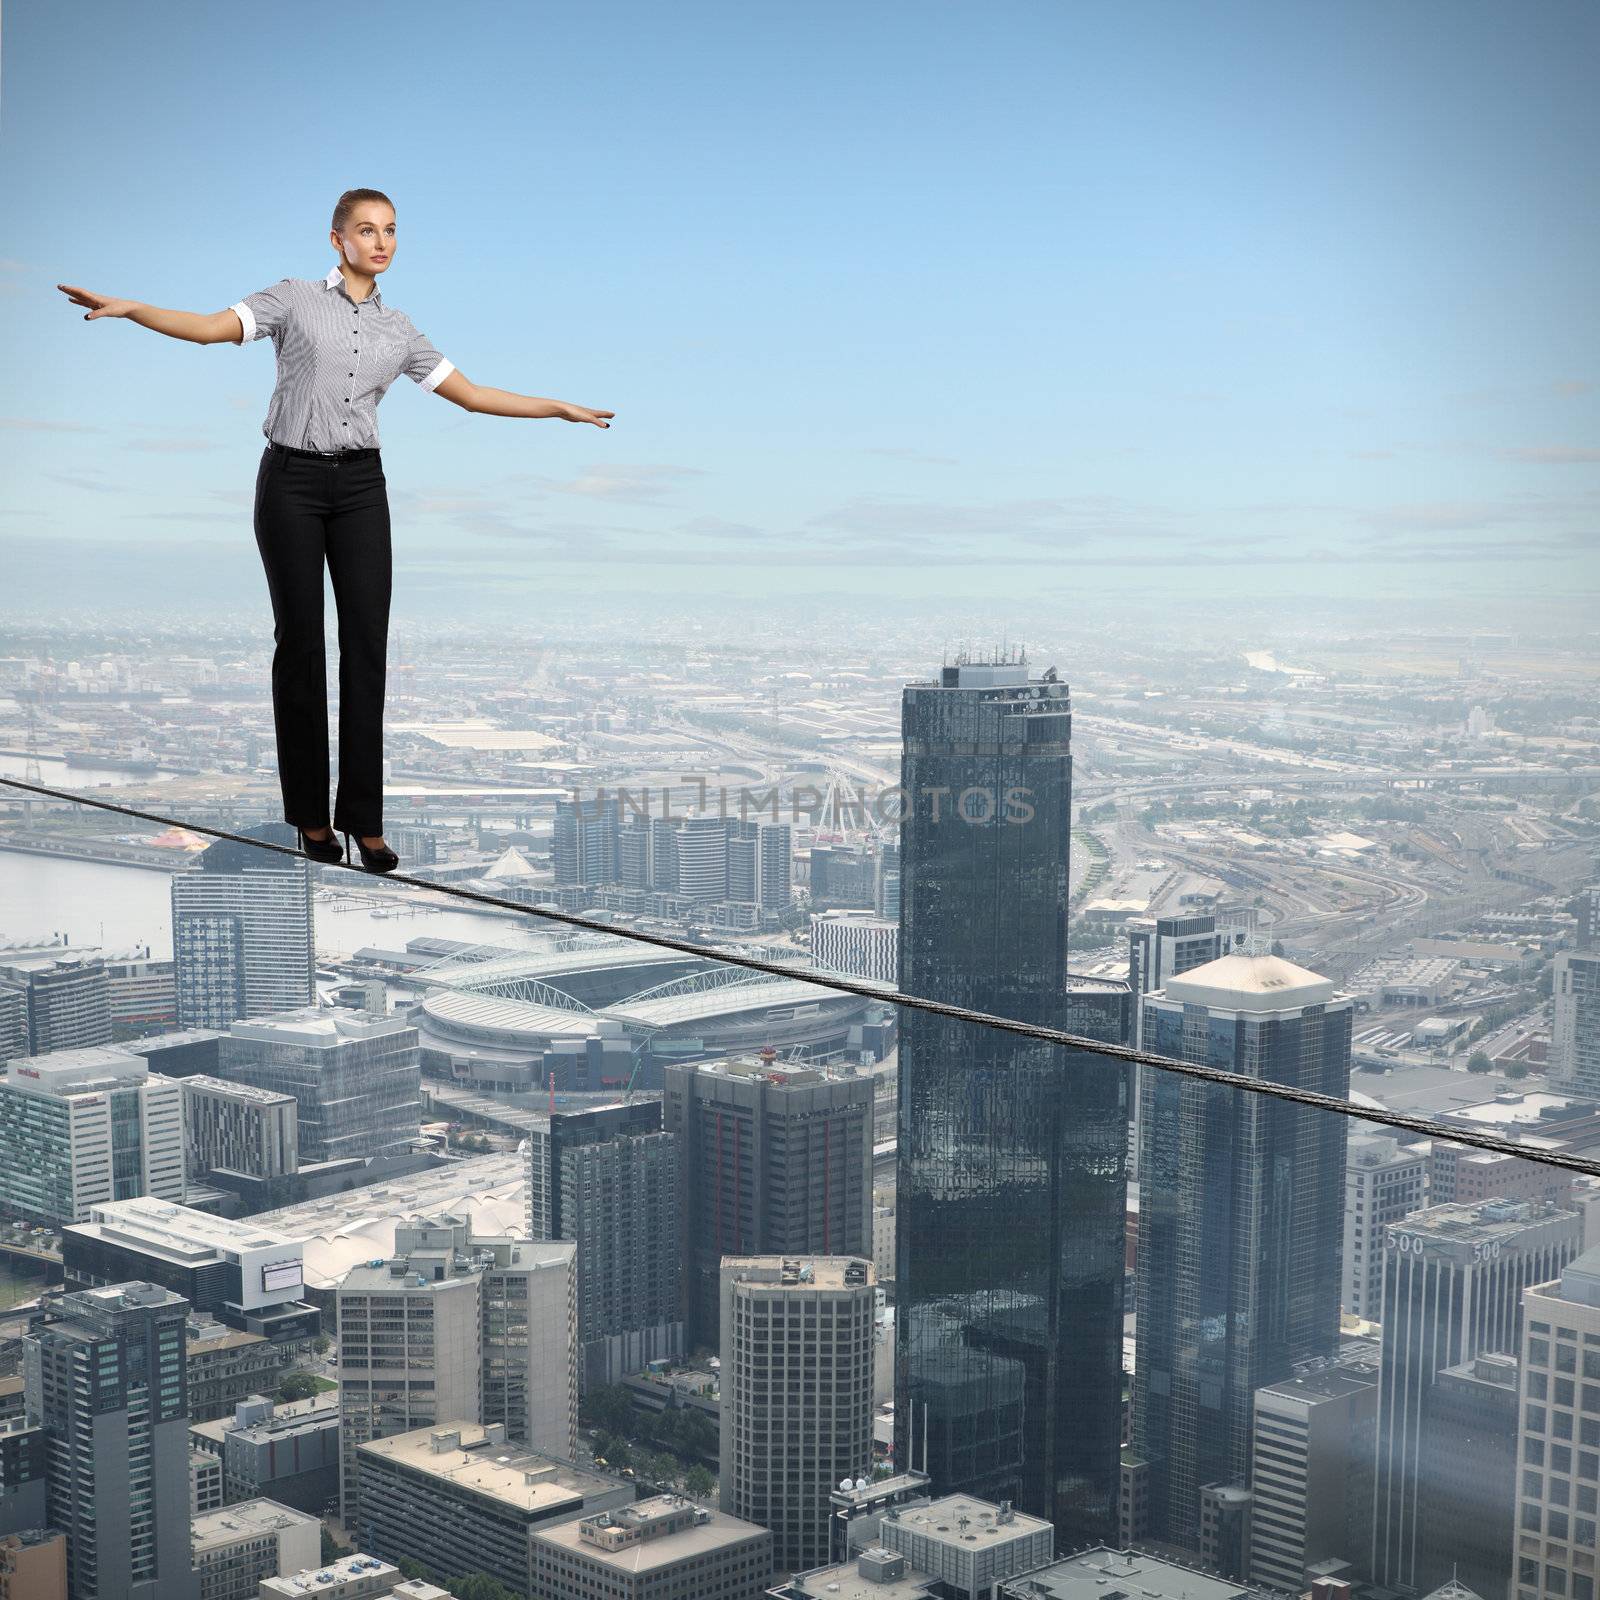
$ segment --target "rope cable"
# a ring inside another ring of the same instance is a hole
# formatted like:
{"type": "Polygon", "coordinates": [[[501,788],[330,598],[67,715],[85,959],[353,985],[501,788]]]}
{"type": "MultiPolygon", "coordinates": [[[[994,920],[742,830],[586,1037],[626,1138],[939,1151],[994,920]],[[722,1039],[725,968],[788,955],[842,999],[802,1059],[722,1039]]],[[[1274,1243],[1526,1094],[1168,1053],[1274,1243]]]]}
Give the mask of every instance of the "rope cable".
{"type": "MultiPolygon", "coordinates": [[[[683,953],[934,1014],[1031,1039],[1295,1103],[1301,1106],[1600,1178],[1600,1161],[1526,1145],[1480,1130],[1459,1127],[1381,1107],[1367,1107],[1333,1096],[1069,1033],[1044,1025],[1027,1023],[951,1003],[906,994],[830,972],[813,972],[664,935],[622,928],[574,913],[530,905],[483,892],[394,872],[378,875],[416,888],[683,953]]],[[[0,775],[0,783],[15,788],[307,860],[297,848],[0,775]]],[[[357,863],[319,863],[371,876],[357,863]]]]}

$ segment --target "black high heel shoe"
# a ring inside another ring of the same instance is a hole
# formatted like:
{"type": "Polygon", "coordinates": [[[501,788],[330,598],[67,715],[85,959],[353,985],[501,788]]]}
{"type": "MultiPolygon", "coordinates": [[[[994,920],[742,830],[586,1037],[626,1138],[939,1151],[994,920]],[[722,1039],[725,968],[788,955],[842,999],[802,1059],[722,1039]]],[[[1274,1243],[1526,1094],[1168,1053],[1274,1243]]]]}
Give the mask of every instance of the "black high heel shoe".
{"type": "Polygon", "coordinates": [[[331,835],[326,839],[311,839],[302,828],[297,827],[301,851],[313,860],[330,863],[340,861],[345,858],[341,853],[337,840],[331,835]]]}
{"type": "MultiPolygon", "coordinates": [[[[399,858],[394,852],[386,847],[377,851],[369,850],[360,837],[356,836],[355,843],[365,870],[372,873],[390,873],[399,865],[399,858]]],[[[348,863],[351,836],[350,832],[345,832],[345,859],[348,863]]]]}

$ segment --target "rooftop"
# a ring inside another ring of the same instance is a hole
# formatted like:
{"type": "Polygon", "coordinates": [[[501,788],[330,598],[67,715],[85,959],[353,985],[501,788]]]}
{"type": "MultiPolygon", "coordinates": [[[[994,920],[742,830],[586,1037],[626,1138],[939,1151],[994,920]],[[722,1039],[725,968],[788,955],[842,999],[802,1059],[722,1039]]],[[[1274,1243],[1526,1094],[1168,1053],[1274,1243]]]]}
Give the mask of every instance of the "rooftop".
{"type": "Polygon", "coordinates": [[[1120,1553],[1103,1546],[1068,1557],[1007,1582],[1004,1593],[1026,1595],[1041,1600],[1107,1600],[1114,1591],[1148,1600],[1235,1600],[1261,1593],[1244,1584],[1209,1574],[1194,1566],[1134,1552],[1120,1553]]]}
{"type": "Polygon", "coordinates": [[[738,1282],[757,1284],[766,1288],[843,1290],[847,1288],[868,1288],[876,1285],[876,1267],[868,1260],[848,1256],[817,1256],[795,1257],[769,1256],[749,1257],[723,1256],[722,1271],[738,1282]]]}
{"type": "Polygon", "coordinates": [[[1161,992],[1169,1000],[1213,1006],[1221,1009],[1258,1012],[1286,1010],[1331,1001],[1336,993],[1335,983],[1279,956],[1229,954],[1167,979],[1161,992]]]}
{"type": "Polygon", "coordinates": [[[328,1564],[291,1575],[281,1575],[261,1580],[258,1593],[262,1600],[284,1597],[288,1600],[299,1600],[306,1596],[337,1595],[342,1587],[378,1576],[398,1578],[398,1569],[381,1559],[358,1552],[328,1564]]]}
{"type": "Polygon", "coordinates": [[[251,1219],[237,1221],[150,1196],[91,1205],[89,1223],[74,1225],[74,1229],[126,1247],[138,1248],[190,1266],[198,1258],[263,1249],[299,1251],[298,1242],[251,1219]]]}
{"type": "Polygon", "coordinates": [[[485,1427],[465,1421],[452,1421],[359,1444],[358,1455],[404,1466],[410,1472],[437,1480],[441,1488],[475,1494],[514,1512],[546,1517],[568,1506],[575,1516],[589,1499],[632,1489],[627,1481],[592,1472],[505,1441],[503,1425],[485,1427]]]}
{"type": "Polygon", "coordinates": [[[966,1494],[952,1494],[926,1504],[888,1513],[888,1519],[899,1526],[943,1544],[976,1548],[993,1548],[1052,1529],[1051,1522],[966,1494]]]}
{"type": "Polygon", "coordinates": [[[195,1516],[191,1523],[191,1545],[195,1554],[249,1537],[258,1537],[299,1525],[321,1529],[319,1519],[265,1498],[241,1502],[195,1516]]]}
{"type": "Polygon", "coordinates": [[[662,1495],[592,1517],[536,1529],[531,1536],[534,1544],[561,1548],[617,1572],[642,1573],[753,1541],[771,1540],[768,1530],[724,1512],[698,1506],[675,1495],[662,1495]],[[598,1524],[628,1529],[630,1524],[638,1524],[643,1534],[650,1520],[674,1518],[679,1513],[694,1515],[687,1525],[653,1537],[637,1537],[610,1549],[586,1536],[586,1530],[598,1524]]]}
{"type": "Polygon", "coordinates": [[[385,1035],[412,1031],[412,1025],[400,1016],[382,1017],[335,1007],[307,1006],[261,1018],[235,1021],[228,1032],[232,1038],[255,1040],[276,1044],[293,1044],[319,1048],[328,1048],[385,1035]]]}
{"type": "Polygon", "coordinates": [[[264,1105],[295,1103],[294,1096],[242,1083],[238,1083],[203,1074],[195,1074],[181,1080],[186,1091],[201,1091],[222,1097],[264,1105]]]}

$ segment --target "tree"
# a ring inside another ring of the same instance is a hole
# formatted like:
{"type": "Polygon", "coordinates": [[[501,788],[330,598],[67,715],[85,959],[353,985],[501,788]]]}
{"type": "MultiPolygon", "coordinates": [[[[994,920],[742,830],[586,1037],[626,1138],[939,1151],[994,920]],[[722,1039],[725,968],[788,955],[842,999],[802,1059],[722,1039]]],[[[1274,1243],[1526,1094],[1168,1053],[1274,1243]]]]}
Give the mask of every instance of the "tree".
{"type": "Polygon", "coordinates": [[[332,1344],[330,1336],[325,1333],[319,1333],[313,1341],[313,1349],[318,1356],[326,1355],[332,1344]]]}
{"type": "Polygon", "coordinates": [[[1505,1076],[1511,1080],[1519,1080],[1527,1076],[1529,1070],[1526,1064],[1521,1062],[1512,1062],[1505,1069],[1505,1076]]]}
{"type": "Polygon", "coordinates": [[[289,1402],[307,1399],[319,1392],[319,1384],[312,1374],[301,1372],[291,1372],[286,1375],[279,1386],[278,1395],[281,1400],[289,1402]]]}
{"type": "Polygon", "coordinates": [[[686,1488],[690,1497],[699,1500],[707,1499],[716,1491],[717,1481],[708,1469],[702,1465],[697,1464],[689,1470],[686,1480],[686,1488]]]}
{"type": "Polygon", "coordinates": [[[328,1565],[353,1553],[353,1549],[339,1544],[330,1533],[324,1523],[321,1528],[321,1561],[323,1565],[328,1565]]]}
{"type": "Polygon", "coordinates": [[[1492,1068],[1492,1062],[1486,1051],[1481,1049],[1473,1051],[1467,1063],[1468,1071],[1476,1074],[1489,1072],[1492,1068]]]}

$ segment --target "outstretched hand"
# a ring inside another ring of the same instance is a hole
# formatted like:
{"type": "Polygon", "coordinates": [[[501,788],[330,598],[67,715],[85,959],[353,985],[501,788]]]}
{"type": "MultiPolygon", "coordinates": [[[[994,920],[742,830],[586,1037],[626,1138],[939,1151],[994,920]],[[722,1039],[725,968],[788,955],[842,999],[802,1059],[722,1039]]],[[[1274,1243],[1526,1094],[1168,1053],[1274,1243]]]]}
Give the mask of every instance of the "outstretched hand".
{"type": "Polygon", "coordinates": [[[571,422],[587,422],[602,428],[609,428],[609,422],[602,420],[613,417],[615,413],[608,410],[594,410],[569,403],[562,403],[562,410],[557,414],[564,420],[571,422]]]}
{"type": "Polygon", "coordinates": [[[99,317],[126,317],[138,302],[100,295],[79,287],[59,284],[56,286],[67,294],[73,304],[92,307],[83,320],[93,320],[99,317]]]}

